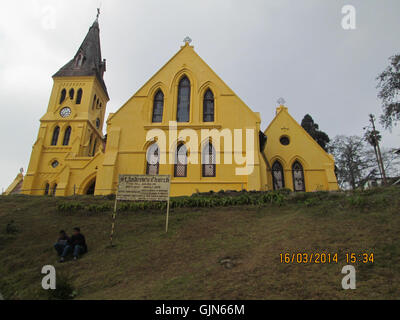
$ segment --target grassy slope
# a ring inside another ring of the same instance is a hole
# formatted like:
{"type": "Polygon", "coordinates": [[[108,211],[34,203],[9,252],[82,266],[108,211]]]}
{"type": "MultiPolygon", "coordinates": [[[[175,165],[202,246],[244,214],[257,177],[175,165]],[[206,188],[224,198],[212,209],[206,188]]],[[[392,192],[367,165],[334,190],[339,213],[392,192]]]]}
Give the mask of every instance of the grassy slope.
{"type": "MultiPolygon", "coordinates": [[[[40,272],[43,265],[52,264],[56,266],[58,274],[68,276],[78,292],[77,299],[317,299],[398,299],[400,286],[400,188],[374,190],[355,197],[363,200],[355,203],[348,200],[356,198],[343,194],[300,195],[280,207],[274,205],[261,207],[250,206],[202,209],[174,209],[171,214],[169,234],[164,233],[165,213],[157,212],[123,213],[118,216],[116,230],[116,248],[108,248],[111,219],[111,213],[94,214],[82,213],[61,214],[56,211],[56,204],[59,199],[20,196],[0,197],[0,291],[6,299],[30,299],[47,298],[40,286],[42,276],[40,272]],[[80,226],[88,241],[89,253],[77,262],[70,261],[59,265],[52,245],[59,229],[70,229],[76,225],[80,226]],[[366,252],[375,253],[375,263],[371,265],[356,264],[357,276],[357,290],[345,290],[341,288],[341,268],[345,265],[344,252],[366,252]],[[280,263],[280,252],[339,252],[339,264],[284,265],[280,263]],[[6,224],[13,219],[19,231],[15,236],[5,233],[6,224]],[[228,270],[218,262],[229,255],[236,266],[228,270]],[[305,201],[304,196],[315,200],[305,201]]],[[[107,201],[85,197],[80,201],[97,203],[107,201]]]]}

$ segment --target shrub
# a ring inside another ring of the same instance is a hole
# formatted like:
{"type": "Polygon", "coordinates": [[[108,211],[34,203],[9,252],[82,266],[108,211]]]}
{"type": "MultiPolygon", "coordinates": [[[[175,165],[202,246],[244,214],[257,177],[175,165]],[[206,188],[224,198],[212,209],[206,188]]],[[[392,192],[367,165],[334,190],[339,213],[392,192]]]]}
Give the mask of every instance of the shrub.
{"type": "Polygon", "coordinates": [[[353,207],[361,208],[365,207],[365,206],[367,203],[366,199],[362,197],[359,195],[352,195],[354,196],[349,196],[348,199],[349,204],[353,207]]]}
{"type": "Polygon", "coordinates": [[[47,290],[48,298],[50,300],[71,300],[75,298],[77,294],[77,292],[74,288],[70,280],[65,276],[61,275],[57,275],[56,284],[56,289],[54,290],[50,290],[52,289],[47,290]]]}
{"type": "Polygon", "coordinates": [[[14,234],[18,233],[18,229],[15,224],[15,222],[16,221],[12,220],[8,223],[7,222],[6,229],[6,233],[9,234],[14,234]]]}

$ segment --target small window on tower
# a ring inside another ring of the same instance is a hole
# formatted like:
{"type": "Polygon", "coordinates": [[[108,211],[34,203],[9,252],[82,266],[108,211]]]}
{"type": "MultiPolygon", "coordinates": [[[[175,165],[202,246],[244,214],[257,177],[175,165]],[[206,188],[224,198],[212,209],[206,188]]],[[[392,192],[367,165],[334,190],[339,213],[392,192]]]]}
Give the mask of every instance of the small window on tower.
{"type": "Polygon", "coordinates": [[[69,94],[70,99],[73,100],[74,98],[74,92],[75,94],[74,89],[70,89],[69,94]]]}
{"type": "Polygon", "coordinates": [[[82,97],[83,93],[83,90],[80,88],[77,93],[76,104],[81,104],[82,97]]]}
{"type": "Polygon", "coordinates": [[[63,89],[61,92],[60,100],[60,104],[65,100],[66,96],[66,89],[63,89]]]}
{"type": "Polygon", "coordinates": [[[96,102],[97,96],[95,95],[93,100],[92,111],[94,109],[96,102]]]}
{"type": "Polygon", "coordinates": [[[101,122],[99,118],[97,118],[96,121],[96,125],[97,129],[99,129],[101,124],[101,122]]]}
{"type": "Polygon", "coordinates": [[[76,59],[75,67],[78,68],[80,68],[82,66],[84,59],[83,55],[81,54],[79,54],[76,59]]]}

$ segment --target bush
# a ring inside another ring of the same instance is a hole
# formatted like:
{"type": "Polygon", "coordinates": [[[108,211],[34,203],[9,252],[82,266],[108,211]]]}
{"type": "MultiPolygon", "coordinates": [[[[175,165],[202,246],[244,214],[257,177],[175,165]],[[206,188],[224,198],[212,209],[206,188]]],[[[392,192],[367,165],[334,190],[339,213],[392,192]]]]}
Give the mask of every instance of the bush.
{"type": "Polygon", "coordinates": [[[77,292],[74,288],[70,280],[65,276],[61,275],[57,275],[56,284],[56,289],[54,290],[50,290],[52,289],[47,290],[48,298],[50,300],[71,300],[75,298],[77,294],[77,292]]]}
{"type": "Polygon", "coordinates": [[[15,222],[16,221],[12,220],[8,223],[7,222],[6,229],[6,233],[9,234],[14,234],[18,233],[18,229],[15,224],[15,222]]]}
{"type": "Polygon", "coordinates": [[[365,198],[360,196],[361,195],[353,195],[348,197],[348,201],[350,205],[350,206],[360,208],[364,208],[367,203],[366,199],[365,198]]]}

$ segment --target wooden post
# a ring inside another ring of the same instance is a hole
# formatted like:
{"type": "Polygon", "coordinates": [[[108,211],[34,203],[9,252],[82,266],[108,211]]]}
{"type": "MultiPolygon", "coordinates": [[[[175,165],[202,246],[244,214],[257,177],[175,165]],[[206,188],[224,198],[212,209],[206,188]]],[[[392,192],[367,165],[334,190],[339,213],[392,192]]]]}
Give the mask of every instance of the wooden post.
{"type": "MultiPolygon", "coordinates": [[[[167,210],[166,221],[166,233],[168,232],[169,216],[170,199],[170,183],[169,185],[168,190],[167,210]]],[[[170,181],[169,179],[169,183],[171,182],[170,181]]],[[[169,178],[170,179],[170,175],[169,178]]]]}
{"type": "Polygon", "coordinates": [[[111,248],[113,245],[113,238],[115,226],[116,217],[117,209],[117,201],[118,191],[117,191],[115,199],[113,215],[112,227],[111,230],[110,238],[110,242],[111,248]]]}
{"type": "Polygon", "coordinates": [[[166,222],[166,233],[168,232],[168,228],[169,216],[169,206],[170,202],[168,197],[167,205],[167,209],[166,222]]]}

